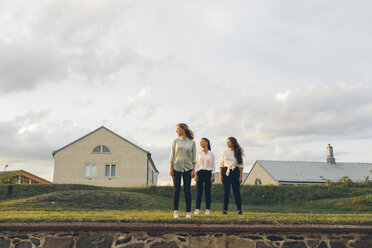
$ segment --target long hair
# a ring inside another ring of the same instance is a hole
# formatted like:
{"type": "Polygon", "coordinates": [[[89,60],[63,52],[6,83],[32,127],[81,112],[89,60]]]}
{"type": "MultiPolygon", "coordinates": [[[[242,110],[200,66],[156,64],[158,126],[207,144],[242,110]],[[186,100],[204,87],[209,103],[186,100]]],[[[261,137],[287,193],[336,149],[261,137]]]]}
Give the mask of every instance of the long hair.
{"type": "Polygon", "coordinates": [[[182,123],[178,123],[180,124],[175,125],[180,127],[184,130],[185,130],[186,135],[189,139],[193,140],[194,138],[194,134],[192,130],[190,130],[188,126],[186,125],[188,124],[182,123]]]}
{"type": "Polygon", "coordinates": [[[244,151],[240,146],[235,137],[230,137],[228,138],[233,144],[234,155],[238,163],[238,164],[242,164],[243,160],[242,162],[242,156],[244,155],[244,151]]]}
{"type": "Polygon", "coordinates": [[[205,141],[209,143],[208,144],[207,147],[209,151],[211,151],[211,147],[210,142],[207,138],[201,138],[205,141]]]}

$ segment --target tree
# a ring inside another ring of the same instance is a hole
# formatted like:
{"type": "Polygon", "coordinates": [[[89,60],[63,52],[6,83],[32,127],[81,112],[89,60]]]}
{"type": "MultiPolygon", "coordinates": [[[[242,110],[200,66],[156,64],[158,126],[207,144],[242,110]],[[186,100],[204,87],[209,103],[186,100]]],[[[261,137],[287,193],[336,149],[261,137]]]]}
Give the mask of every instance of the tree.
{"type": "Polygon", "coordinates": [[[8,165],[5,165],[3,171],[3,175],[1,175],[0,180],[0,184],[8,184],[8,195],[11,195],[13,190],[12,179],[12,173],[10,173],[7,171],[8,167],[8,165]]]}

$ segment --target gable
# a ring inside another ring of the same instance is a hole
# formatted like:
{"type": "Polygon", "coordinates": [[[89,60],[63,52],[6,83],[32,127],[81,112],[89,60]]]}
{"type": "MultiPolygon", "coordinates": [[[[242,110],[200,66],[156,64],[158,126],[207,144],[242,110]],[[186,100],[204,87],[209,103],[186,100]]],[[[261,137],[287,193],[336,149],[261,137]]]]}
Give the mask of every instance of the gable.
{"type": "Polygon", "coordinates": [[[55,154],[72,146],[79,143],[88,142],[90,141],[94,147],[90,148],[93,150],[98,145],[106,145],[107,143],[118,142],[124,142],[128,144],[134,148],[144,152],[150,155],[152,155],[147,151],[124,138],[112,131],[103,126],[89,133],[61,148],[53,152],[53,156],[54,158],[55,154]]]}

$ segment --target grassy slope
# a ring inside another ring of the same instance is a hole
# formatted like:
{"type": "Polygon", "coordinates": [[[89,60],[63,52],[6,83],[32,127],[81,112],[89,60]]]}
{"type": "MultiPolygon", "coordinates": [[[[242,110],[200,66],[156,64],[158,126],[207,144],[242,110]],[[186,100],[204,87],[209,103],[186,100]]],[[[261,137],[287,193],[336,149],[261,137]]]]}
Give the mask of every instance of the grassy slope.
{"type": "MultiPolygon", "coordinates": [[[[6,185],[0,185],[0,209],[2,213],[0,221],[74,221],[78,220],[117,221],[177,222],[218,223],[331,223],[358,224],[372,224],[372,189],[344,187],[308,186],[242,186],[241,191],[245,215],[239,216],[234,213],[224,216],[220,214],[223,191],[221,185],[213,185],[212,192],[212,215],[207,217],[203,215],[198,216],[186,221],[184,218],[177,220],[172,219],[170,214],[172,207],[172,187],[109,188],[80,185],[15,185],[12,197],[6,196],[6,185]]],[[[231,212],[235,212],[234,198],[231,196],[231,212]]],[[[184,200],[181,192],[180,209],[184,209],[184,200]]],[[[194,198],[196,189],[192,187],[192,193],[194,198]]]]}

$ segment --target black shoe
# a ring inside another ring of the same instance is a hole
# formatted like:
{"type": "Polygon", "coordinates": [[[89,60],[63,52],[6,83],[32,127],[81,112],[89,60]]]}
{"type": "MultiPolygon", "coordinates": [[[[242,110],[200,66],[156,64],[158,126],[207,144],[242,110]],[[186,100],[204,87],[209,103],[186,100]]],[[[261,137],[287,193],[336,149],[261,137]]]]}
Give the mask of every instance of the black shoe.
{"type": "Polygon", "coordinates": [[[242,215],[242,213],[243,215],[242,210],[238,210],[238,215],[242,215]]]}
{"type": "Polygon", "coordinates": [[[223,213],[221,214],[226,215],[227,214],[227,210],[223,210],[223,213]]]}

